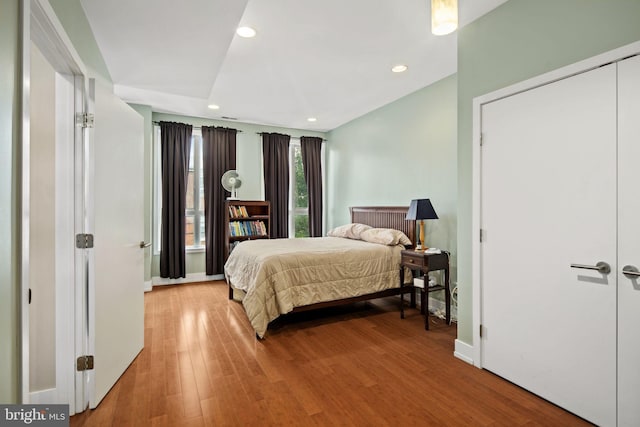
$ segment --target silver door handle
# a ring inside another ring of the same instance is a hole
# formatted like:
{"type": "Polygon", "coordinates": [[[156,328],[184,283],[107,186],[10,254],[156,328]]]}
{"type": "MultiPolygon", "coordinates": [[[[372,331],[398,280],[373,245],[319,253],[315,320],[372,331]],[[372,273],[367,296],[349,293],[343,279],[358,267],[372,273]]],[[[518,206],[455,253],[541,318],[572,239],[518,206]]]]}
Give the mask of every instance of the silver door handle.
{"type": "Polygon", "coordinates": [[[139,245],[140,248],[145,248],[151,246],[152,243],[146,243],[143,241],[141,241],[139,245]]]}
{"type": "Polygon", "coordinates": [[[570,267],[573,268],[595,270],[601,273],[602,274],[608,274],[611,272],[611,268],[609,264],[605,262],[601,261],[594,266],[590,265],[576,264],[571,264],[570,267]]]}
{"type": "Polygon", "coordinates": [[[635,266],[629,265],[627,265],[623,267],[622,273],[627,277],[631,279],[632,278],[640,277],[640,271],[635,266]]]}

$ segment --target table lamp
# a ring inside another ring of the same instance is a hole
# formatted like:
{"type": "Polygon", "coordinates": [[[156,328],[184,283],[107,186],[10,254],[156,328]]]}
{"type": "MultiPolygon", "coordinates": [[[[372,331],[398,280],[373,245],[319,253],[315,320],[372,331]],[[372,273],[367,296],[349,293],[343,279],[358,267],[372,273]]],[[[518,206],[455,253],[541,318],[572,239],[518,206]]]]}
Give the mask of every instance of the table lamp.
{"type": "Polygon", "coordinates": [[[412,200],[405,219],[408,220],[420,220],[420,226],[419,237],[420,241],[415,250],[422,250],[427,249],[424,244],[424,219],[439,219],[429,199],[415,199],[412,200]]]}

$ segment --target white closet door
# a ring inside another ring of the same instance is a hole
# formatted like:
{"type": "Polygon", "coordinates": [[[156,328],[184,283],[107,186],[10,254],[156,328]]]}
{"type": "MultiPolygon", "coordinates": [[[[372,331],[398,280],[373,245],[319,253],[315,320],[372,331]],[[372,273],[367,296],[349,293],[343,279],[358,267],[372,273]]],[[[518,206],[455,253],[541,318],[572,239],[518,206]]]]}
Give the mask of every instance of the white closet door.
{"type": "Polygon", "coordinates": [[[640,194],[639,190],[640,174],[640,57],[634,57],[618,63],[619,77],[618,89],[619,103],[619,150],[618,154],[619,188],[618,192],[619,202],[618,225],[619,229],[618,278],[618,308],[619,312],[618,325],[618,407],[619,411],[618,420],[619,426],[636,426],[640,421],[640,279],[625,275],[621,272],[625,266],[632,266],[640,270],[640,194]]]}
{"type": "Polygon", "coordinates": [[[616,411],[616,65],[610,65],[487,104],[482,109],[481,222],[484,233],[481,249],[481,321],[483,326],[482,359],[483,367],[599,425],[615,425],[616,411]],[[571,263],[594,265],[601,260],[611,264],[612,274],[606,275],[596,271],[571,268],[571,263]]]}

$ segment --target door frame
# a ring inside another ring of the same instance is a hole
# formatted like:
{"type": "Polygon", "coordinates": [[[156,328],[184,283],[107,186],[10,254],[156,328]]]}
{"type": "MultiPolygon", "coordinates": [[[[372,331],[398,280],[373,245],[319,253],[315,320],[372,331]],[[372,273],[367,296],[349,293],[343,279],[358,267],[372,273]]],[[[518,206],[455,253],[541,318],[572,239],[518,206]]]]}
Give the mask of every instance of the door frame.
{"type": "Polygon", "coordinates": [[[29,326],[30,210],[30,76],[31,42],[35,44],[56,72],[56,92],[63,92],[60,97],[56,93],[56,155],[61,154],[60,159],[56,158],[56,197],[55,201],[56,231],[72,237],[74,233],[75,194],[78,190],[74,178],[75,113],[79,106],[76,101],[83,88],[77,84],[87,76],[87,70],[48,1],[44,0],[29,0],[21,2],[22,46],[21,52],[22,68],[22,107],[21,116],[22,138],[21,161],[22,172],[21,181],[21,213],[20,314],[21,363],[20,370],[20,395],[22,403],[70,403],[70,414],[76,413],[76,409],[75,400],[76,387],[74,383],[76,375],[72,362],[77,355],[75,326],[78,322],[76,296],[75,252],[56,238],[56,286],[55,293],[56,315],[56,388],[40,394],[30,393],[29,380],[29,326]],[[47,402],[30,402],[42,398],[47,402]],[[67,282],[70,286],[59,286],[67,282]]]}
{"type": "Polygon", "coordinates": [[[546,73],[486,94],[473,99],[472,168],[472,221],[471,228],[472,244],[471,248],[472,306],[472,342],[471,351],[466,356],[471,359],[474,365],[479,368],[483,368],[482,353],[482,342],[480,328],[482,324],[482,285],[481,281],[482,263],[481,226],[482,222],[481,213],[482,196],[481,191],[482,167],[481,145],[482,137],[482,107],[486,104],[594,69],[606,64],[617,61],[640,53],[640,41],[638,41],[546,73]]]}

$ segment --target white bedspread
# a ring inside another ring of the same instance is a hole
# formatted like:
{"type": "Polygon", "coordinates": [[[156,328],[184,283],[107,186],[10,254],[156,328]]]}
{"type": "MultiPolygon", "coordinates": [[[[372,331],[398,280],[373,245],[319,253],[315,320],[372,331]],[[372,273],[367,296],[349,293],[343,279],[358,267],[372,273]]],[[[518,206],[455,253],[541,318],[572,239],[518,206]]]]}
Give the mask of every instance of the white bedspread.
{"type": "Polygon", "coordinates": [[[250,321],[258,336],[263,337],[269,323],[280,315],[290,312],[296,307],[327,301],[359,296],[399,286],[399,267],[402,245],[390,246],[336,237],[272,239],[246,241],[238,244],[229,257],[225,265],[225,275],[228,283],[246,293],[242,303],[250,321]]]}

